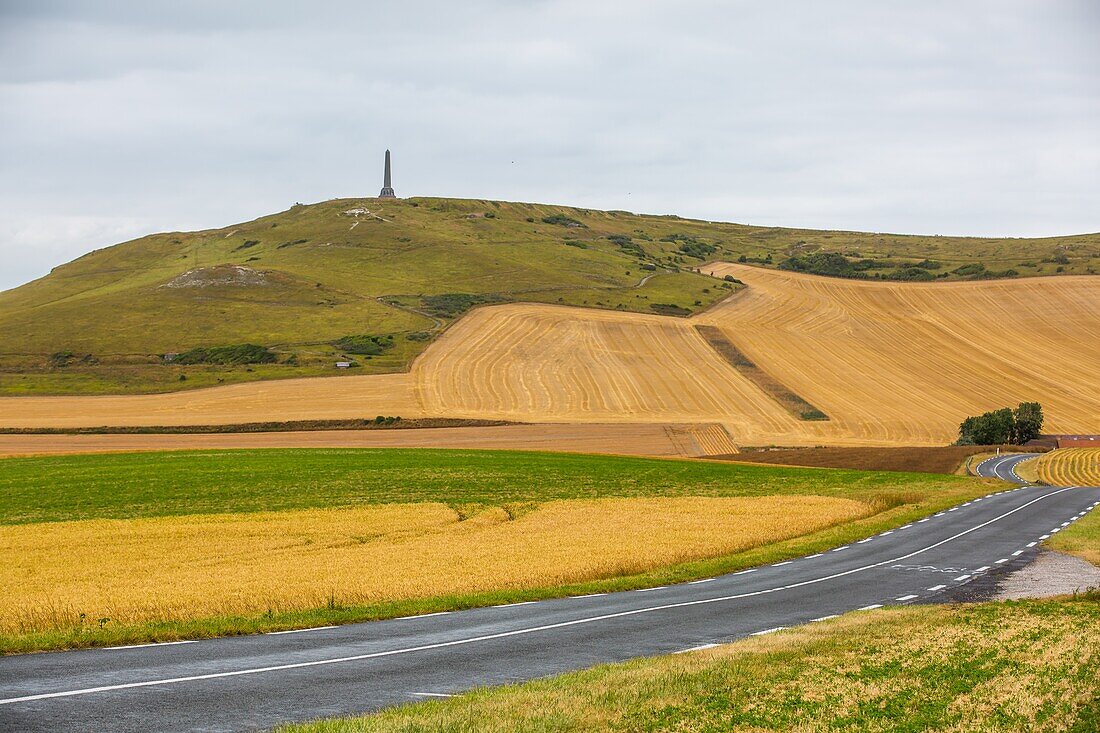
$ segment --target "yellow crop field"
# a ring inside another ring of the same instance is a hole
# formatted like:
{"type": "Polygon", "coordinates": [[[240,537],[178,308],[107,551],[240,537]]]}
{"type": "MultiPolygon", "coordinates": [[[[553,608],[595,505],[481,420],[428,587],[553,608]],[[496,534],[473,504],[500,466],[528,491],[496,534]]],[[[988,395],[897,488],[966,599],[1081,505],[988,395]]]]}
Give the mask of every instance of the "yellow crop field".
{"type": "Polygon", "coordinates": [[[1028,469],[1036,475],[1041,482],[1057,486],[1100,486],[1100,448],[1064,448],[1049,452],[1027,462],[1028,469]]]}
{"type": "Polygon", "coordinates": [[[121,623],[322,607],[332,598],[345,604],[433,597],[492,590],[535,588],[630,574],[682,562],[741,551],[873,514],[871,505],[849,499],[811,496],[718,498],[651,498],[553,501],[537,506],[466,508],[463,516],[443,504],[376,505],[354,508],[116,520],[91,520],[0,527],[0,633],[21,633],[71,627],[82,612],[92,621],[105,618],[121,623]]]}
{"type": "Polygon", "coordinates": [[[538,304],[510,304],[474,309],[416,359],[409,374],[256,383],[164,395],[101,397],[0,397],[0,427],[186,424],[375,416],[487,418],[540,423],[707,423],[723,425],[730,437],[719,443],[746,445],[930,445],[951,443],[964,416],[1029,400],[1043,402],[1049,432],[1094,432],[1100,403],[1100,278],[1089,276],[939,283],[890,283],[835,279],[721,263],[704,267],[705,272],[741,279],[748,287],[707,311],[689,319],[538,304]],[[828,415],[829,421],[802,421],[734,367],[694,329],[696,325],[712,326],[771,379],[828,415]]]}

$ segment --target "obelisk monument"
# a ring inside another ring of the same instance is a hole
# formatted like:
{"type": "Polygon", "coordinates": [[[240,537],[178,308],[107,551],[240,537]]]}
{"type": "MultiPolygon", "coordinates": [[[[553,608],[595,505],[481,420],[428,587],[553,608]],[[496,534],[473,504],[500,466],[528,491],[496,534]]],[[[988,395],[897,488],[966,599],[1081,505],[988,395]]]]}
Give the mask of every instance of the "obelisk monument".
{"type": "Polygon", "coordinates": [[[385,152],[384,184],[379,195],[380,198],[396,198],[391,182],[391,159],[390,152],[387,148],[385,152]]]}

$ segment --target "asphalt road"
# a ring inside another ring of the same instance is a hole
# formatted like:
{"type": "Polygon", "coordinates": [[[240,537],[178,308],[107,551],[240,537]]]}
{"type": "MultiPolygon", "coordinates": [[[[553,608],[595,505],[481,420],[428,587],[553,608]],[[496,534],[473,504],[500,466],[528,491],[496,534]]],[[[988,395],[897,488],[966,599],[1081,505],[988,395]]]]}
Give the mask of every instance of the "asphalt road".
{"type": "Polygon", "coordinates": [[[1009,454],[1001,454],[987,459],[978,464],[974,470],[978,475],[1022,484],[1027,483],[1016,474],[1015,468],[1021,462],[1035,457],[1035,453],[1011,453],[1009,454]]]}
{"type": "MultiPolygon", "coordinates": [[[[696,582],[637,591],[562,599],[304,631],[135,647],[13,656],[0,659],[0,731],[237,731],[269,728],[281,722],[357,713],[486,685],[498,685],[631,658],[681,651],[883,605],[943,601],[972,581],[1021,567],[1034,558],[1038,544],[1100,504],[1100,488],[1023,487],[1001,491],[859,542],[795,560],[696,582]]],[[[1008,456],[981,464],[982,473],[1012,471],[1008,456]]]]}

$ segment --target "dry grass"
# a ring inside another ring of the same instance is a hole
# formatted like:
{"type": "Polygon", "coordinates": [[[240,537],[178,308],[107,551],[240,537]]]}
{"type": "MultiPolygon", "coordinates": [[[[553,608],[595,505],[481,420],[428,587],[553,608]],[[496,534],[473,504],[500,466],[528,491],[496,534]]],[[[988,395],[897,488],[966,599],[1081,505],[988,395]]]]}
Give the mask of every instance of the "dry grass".
{"type": "Polygon", "coordinates": [[[115,520],[95,520],[0,527],[0,632],[28,633],[72,626],[79,614],[125,623],[319,607],[327,603],[358,604],[495,590],[540,588],[647,571],[655,568],[745,550],[870,515],[875,509],[862,501],[815,496],[747,498],[656,498],[554,501],[539,505],[451,508],[442,504],[382,505],[356,508],[115,520]]]}
{"type": "Polygon", "coordinates": [[[1056,486],[1100,486],[1100,448],[1062,448],[1045,454],[1024,464],[1029,472],[1033,472],[1041,482],[1056,486]]]}
{"type": "Polygon", "coordinates": [[[362,417],[377,414],[518,420],[530,422],[699,422],[724,424],[738,445],[940,445],[952,442],[962,417],[1025,400],[1041,400],[1052,432],[1074,433],[1094,429],[1100,397],[1100,278],[1086,276],[1019,280],[908,284],[840,280],[720,263],[706,268],[719,276],[731,274],[747,283],[747,290],[691,319],[532,304],[515,304],[477,309],[457,322],[414,363],[411,374],[283,381],[165,395],[113,397],[33,397],[0,399],[0,426],[148,425],[362,417]],[[829,421],[809,422],[796,419],[760,388],[731,367],[693,328],[711,325],[770,376],[827,414],[829,421]],[[1052,363],[1074,366],[1055,373],[1052,363]]]}
{"type": "Polygon", "coordinates": [[[1094,731],[1100,715],[1096,659],[1100,652],[1100,606],[1095,601],[1039,602],[953,607],[928,606],[889,611],[850,614],[839,619],[694,653],[633,661],[509,687],[481,690],[447,700],[406,706],[367,717],[280,727],[280,733],[354,733],[462,731],[492,733],[510,731],[651,731],[764,733],[774,731],[917,731],[967,732],[1094,731]]]}

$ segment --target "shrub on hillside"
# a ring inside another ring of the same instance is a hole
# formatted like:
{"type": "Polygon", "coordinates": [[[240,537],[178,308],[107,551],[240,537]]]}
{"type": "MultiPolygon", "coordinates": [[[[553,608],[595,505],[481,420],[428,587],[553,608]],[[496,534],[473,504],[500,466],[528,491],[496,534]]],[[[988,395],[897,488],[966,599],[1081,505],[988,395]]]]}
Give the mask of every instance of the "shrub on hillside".
{"type": "Polygon", "coordinates": [[[542,218],[542,222],[547,224],[563,226],[574,228],[584,227],[585,225],[581,222],[575,219],[559,214],[547,216],[542,218]]]}
{"type": "Polygon", "coordinates": [[[378,355],[393,347],[393,335],[372,335],[362,334],[345,336],[333,342],[333,346],[346,353],[360,355],[378,355]]]}
{"type": "Polygon", "coordinates": [[[276,355],[265,347],[252,344],[239,344],[233,345],[210,347],[197,347],[181,353],[172,361],[176,364],[206,364],[233,365],[267,363],[272,363],[276,361],[276,355]]]}
{"type": "Polygon", "coordinates": [[[829,276],[853,278],[865,278],[866,275],[859,271],[849,259],[838,253],[832,252],[816,252],[811,254],[789,257],[778,264],[779,269],[829,276]]]}
{"type": "Polygon", "coordinates": [[[663,315],[680,316],[686,316],[691,314],[690,310],[674,304],[652,303],[649,307],[655,312],[663,315]]]}
{"type": "Polygon", "coordinates": [[[982,275],[986,269],[983,263],[970,263],[951,270],[953,273],[962,277],[972,277],[982,275]]]}
{"type": "Polygon", "coordinates": [[[498,296],[479,294],[455,293],[448,293],[436,295],[423,296],[421,300],[426,311],[435,316],[449,318],[458,316],[476,305],[499,302],[503,302],[504,299],[498,296]]]}

